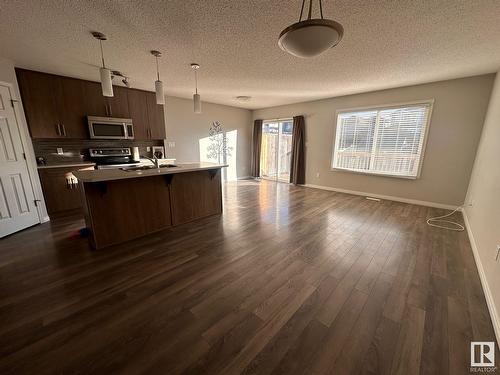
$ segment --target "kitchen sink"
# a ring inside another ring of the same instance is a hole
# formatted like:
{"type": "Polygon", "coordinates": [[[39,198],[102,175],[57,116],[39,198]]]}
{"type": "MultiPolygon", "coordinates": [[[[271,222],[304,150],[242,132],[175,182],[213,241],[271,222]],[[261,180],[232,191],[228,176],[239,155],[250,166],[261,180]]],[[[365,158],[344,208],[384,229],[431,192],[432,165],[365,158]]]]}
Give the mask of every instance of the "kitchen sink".
{"type": "Polygon", "coordinates": [[[145,166],[139,166],[127,167],[121,168],[121,170],[126,171],[138,171],[154,169],[156,167],[152,165],[147,165],[145,166]]]}
{"type": "MultiPolygon", "coordinates": [[[[128,167],[121,168],[121,170],[126,171],[139,171],[155,169],[156,167],[153,165],[146,165],[142,166],[138,166],[128,167]]],[[[165,164],[158,166],[161,168],[170,168],[177,167],[177,165],[169,164],[165,164]]]]}

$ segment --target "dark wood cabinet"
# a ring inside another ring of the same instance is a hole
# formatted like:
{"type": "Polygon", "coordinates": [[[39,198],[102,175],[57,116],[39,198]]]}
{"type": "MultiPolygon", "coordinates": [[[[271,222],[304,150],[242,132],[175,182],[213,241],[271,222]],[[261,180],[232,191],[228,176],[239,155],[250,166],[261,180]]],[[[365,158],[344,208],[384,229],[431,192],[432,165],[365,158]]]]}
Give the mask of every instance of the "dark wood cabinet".
{"type": "Polygon", "coordinates": [[[114,97],[104,97],[102,94],[101,84],[96,82],[85,81],[85,89],[86,97],[82,101],[86,101],[86,107],[87,115],[92,116],[107,117],[126,118],[130,117],[128,100],[127,89],[123,87],[113,86],[114,97]]]}
{"type": "Polygon", "coordinates": [[[84,81],[85,91],[85,97],[84,99],[87,115],[90,116],[108,117],[108,104],[105,97],[102,94],[101,84],[96,82],[84,81]]]}
{"type": "Polygon", "coordinates": [[[113,86],[113,90],[114,96],[112,97],[107,97],[106,99],[108,103],[109,113],[109,117],[122,118],[130,118],[128,97],[127,93],[128,89],[123,87],[113,86]]]}
{"type": "Polygon", "coordinates": [[[61,90],[59,90],[60,94],[57,101],[58,105],[60,124],[63,135],[68,138],[83,139],[88,138],[87,115],[87,110],[85,102],[82,98],[85,98],[85,82],[81,80],[64,77],[59,78],[61,90]]]}
{"type": "Polygon", "coordinates": [[[59,167],[57,168],[52,168],[40,169],[38,170],[47,209],[49,215],[60,213],[65,211],[77,209],[82,207],[80,195],[76,181],[71,172],[76,168],[66,167],[59,167]],[[70,183],[72,181],[75,183],[70,183]]]}
{"type": "Polygon", "coordinates": [[[128,92],[128,100],[130,116],[133,122],[134,130],[134,136],[136,140],[149,140],[149,125],[146,93],[140,90],[130,89],[128,92]]]}
{"type": "Polygon", "coordinates": [[[84,183],[83,205],[86,223],[91,232],[90,240],[93,248],[101,248],[126,241],[165,229],[171,226],[169,187],[164,176],[151,177],[109,181],[105,182],[105,192],[102,188],[103,184],[95,183],[84,183]],[[140,197],[137,199],[130,199],[130,197],[140,197]]]}
{"type": "Polygon", "coordinates": [[[135,139],[140,140],[165,139],[166,137],[164,114],[163,105],[156,104],[156,97],[154,93],[138,90],[130,89],[128,91],[128,100],[130,115],[133,121],[135,134],[135,139]]]}
{"type": "Polygon", "coordinates": [[[204,217],[222,213],[221,173],[220,169],[195,172],[182,173],[174,174],[170,186],[170,194],[172,221],[172,225],[177,225],[192,221],[204,217]]]}
{"type": "Polygon", "coordinates": [[[32,138],[56,138],[63,137],[63,133],[60,124],[58,103],[57,99],[60,94],[60,82],[55,76],[42,73],[18,69],[16,72],[26,116],[32,138]]]}
{"type": "Polygon", "coordinates": [[[93,116],[123,118],[132,118],[135,132],[135,140],[156,140],[165,139],[166,135],[163,105],[157,105],[155,93],[118,86],[113,86],[114,97],[103,97],[100,83],[21,69],[15,69],[18,79],[25,112],[32,138],[55,138],[88,139],[87,116],[93,116]]]}
{"type": "Polygon", "coordinates": [[[166,137],[165,121],[164,112],[164,106],[156,104],[156,97],[155,93],[149,92],[145,92],[146,94],[148,113],[149,129],[150,127],[149,138],[152,139],[165,139],[166,137]]]}

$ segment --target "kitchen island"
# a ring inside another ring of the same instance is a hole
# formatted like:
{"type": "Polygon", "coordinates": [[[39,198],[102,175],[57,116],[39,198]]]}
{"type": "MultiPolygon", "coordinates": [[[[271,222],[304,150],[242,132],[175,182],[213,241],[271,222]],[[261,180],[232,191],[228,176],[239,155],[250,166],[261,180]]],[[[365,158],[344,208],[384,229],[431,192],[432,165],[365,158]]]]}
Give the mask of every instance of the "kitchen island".
{"type": "Polygon", "coordinates": [[[152,168],[122,170],[121,169],[85,170],[73,172],[79,183],[87,228],[91,246],[98,249],[117,244],[153,233],[174,226],[209,216],[222,213],[221,169],[227,165],[202,162],[152,168]]]}

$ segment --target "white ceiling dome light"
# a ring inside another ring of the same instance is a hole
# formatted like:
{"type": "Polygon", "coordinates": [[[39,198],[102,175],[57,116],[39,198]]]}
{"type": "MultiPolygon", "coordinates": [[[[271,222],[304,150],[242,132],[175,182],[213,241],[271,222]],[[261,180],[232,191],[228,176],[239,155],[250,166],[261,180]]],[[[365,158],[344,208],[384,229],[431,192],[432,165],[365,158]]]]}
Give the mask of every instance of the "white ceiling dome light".
{"type": "Polygon", "coordinates": [[[299,21],[289,26],[282,31],[279,37],[278,44],[283,50],[297,57],[306,58],[314,57],[337,45],[341,41],[344,31],[342,25],[335,21],[323,18],[322,0],[319,0],[319,6],[320,18],[312,19],[312,0],[309,1],[308,19],[302,20],[305,2],[305,0],[303,0],[300,14],[299,21]]]}

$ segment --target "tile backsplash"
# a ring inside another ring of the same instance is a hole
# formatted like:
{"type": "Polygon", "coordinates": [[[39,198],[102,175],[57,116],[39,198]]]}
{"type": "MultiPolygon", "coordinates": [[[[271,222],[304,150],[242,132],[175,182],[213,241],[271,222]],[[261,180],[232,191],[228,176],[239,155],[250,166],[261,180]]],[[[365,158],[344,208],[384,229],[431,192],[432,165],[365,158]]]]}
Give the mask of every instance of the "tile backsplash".
{"type": "Polygon", "coordinates": [[[120,140],[95,140],[63,139],[33,139],[32,141],[36,157],[43,157],[48,165],[52,164],[71,163],[89,160],[88,148],[116,147],[129,147],[138,146],[141,155],[152,155],[146,152],[147,147],[158,146],[163,146],[163,141],[159,140],[142,141],[120,140]],[[63,154],[58,154],[58,148],[62,148],[63,154]]]}

